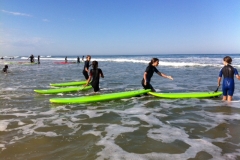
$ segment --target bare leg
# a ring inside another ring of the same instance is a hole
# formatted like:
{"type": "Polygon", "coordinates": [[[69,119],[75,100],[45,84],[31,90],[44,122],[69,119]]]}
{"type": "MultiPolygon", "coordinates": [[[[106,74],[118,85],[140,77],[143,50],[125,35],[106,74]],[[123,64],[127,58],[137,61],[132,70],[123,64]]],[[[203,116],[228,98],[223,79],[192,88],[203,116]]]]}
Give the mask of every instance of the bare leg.
{"type": "Polygon", "coordinates": [[[232,101],[232,96],[228,96],[227,99],[228,101],[232,101]]]}
{"type": "Polygon", "coordinates": [[[223,96],[222,100],[225,101],[227,100],[227,96],[223,96]]]}

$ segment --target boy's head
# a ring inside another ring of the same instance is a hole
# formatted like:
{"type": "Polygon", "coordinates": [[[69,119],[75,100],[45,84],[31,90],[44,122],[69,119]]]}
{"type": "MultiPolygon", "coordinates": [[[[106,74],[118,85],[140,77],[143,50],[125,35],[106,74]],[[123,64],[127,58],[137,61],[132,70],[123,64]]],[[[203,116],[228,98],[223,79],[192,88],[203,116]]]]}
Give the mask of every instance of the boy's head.
{"type": "Polygon", "coordinates": [[[93,61],[92,64],[93,69],[97,69],[98,67],[98,62],[97,61],[93,61]]]}
{"type": "Polygon", "coordinates": [[[8,69],[8,65],[5,65],[5,68],[8,69]]]}
{"type": "Polygon", "coordinates": [[[223,58],[223,61],[228,63],[229,64],[233,63],[232,62],[232,58],[229,56],[227,56],[223,58]]]}

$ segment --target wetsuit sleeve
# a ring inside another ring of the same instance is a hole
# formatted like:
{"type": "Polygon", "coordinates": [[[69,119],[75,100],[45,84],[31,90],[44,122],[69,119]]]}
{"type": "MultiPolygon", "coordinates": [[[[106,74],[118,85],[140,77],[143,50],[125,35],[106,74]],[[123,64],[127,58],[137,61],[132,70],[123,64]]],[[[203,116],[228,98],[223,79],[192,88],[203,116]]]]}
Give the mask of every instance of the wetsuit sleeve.
{"type": "Polygon", "coordinates": [[[222,68],[219,73],[219,77],[222,77],[223,73],[222,70],[224,69],[222,68]]]}
{"type": "Polygon", "coordinates": [[[234,68],[234,74],[237,75],[238,75],[238,72],[236,68],[234,68]]]}
{"type": "Polygon", "coordinates": [[[103,75],[103,73],[101,69],[99,69],[99,74],[102,75],[103,75]]]}
{"type": "Polygon", "coordinates": [[[161,75],[161,73],[155,66],[154,68],[154,72],[158,73],[158,71],[161,75]]]}

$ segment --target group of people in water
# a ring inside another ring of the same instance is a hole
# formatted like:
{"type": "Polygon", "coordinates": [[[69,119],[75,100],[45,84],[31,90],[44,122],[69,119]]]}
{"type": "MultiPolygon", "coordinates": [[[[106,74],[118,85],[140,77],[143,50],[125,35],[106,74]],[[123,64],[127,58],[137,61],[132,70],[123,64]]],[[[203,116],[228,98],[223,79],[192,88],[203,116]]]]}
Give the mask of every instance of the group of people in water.
{"type": "MultiPolygon", "coordinates": [[[[80,57],[78,55],[77,59],[77,63],[80,63],[80,57]]],[[[65,59],[65,63],[67,63],[68,62],[67,57],[66,55],[65,59]]],[[[84,61],[84,56],[82,56],[82,61],[84,61]]]]}
{"type": "MultiPolygon", "coordinates": [[[[219,73],[218,82],[218,87],[220,87],[222,79],[223,76],[223,80],[222,85],[223,99],[221,100],[228,101],[232,101],[235,85],[234,81],[234,77],[235,75],[238,80],[240,80],[240,77],[238,73],[237,69],[232,66],[231,67],[232,59],[230,56],[227,56],[223,58],[223,66],[219,73]]],[[[98,61],[94,61],[90,64],[91,59],[91,55],[87,55],[85,62],[84,60],[84,56],[82,57],[82,61],[84,61],[84,65],[82,73],[87,81],[86,85],[84,86],[88,86],[90,83],[94,90],[94,92],[96,92],[100,91],[99,85],[100,77],[104,79],[104,76],[103,71],[99,68],[98,67],[98,61]],[[88,69],[91,67],[92,65],[92,69],[88,69]]],[[[152,92],[155,92],[155,90],[151,84],[151,79],[155,71],[159,76],[172,80],[173,80],[173,77],[165,74],[161,72],[156,68],[159,64],[159,59],[157,58],[152,58],[152,59],[149,63],[144,72],[142,82],[141,82],[144,89],[151,89],[152,92]]],[[[7,74],[8,70],[8,65],[5,65],[2,71],[7,74]]],[[[31,63],[34,63],[34,57],[32,54],[29,58],[31,63]]],[[[77,62],[80,63],[80,59],[81,58],[77,57],[77,62]]],[[[40,65],[40,56],[38,56],[38,62],[40,65]]],[[[67,57],[65,57],[65,61],[67,61],[67,57]]]]}
{"type": "MultiPolygon", "coordinates": [[[[35,61],[34,55],[33,54],[27,59],[30,59],[30,63],[34,63],[35,61]]],[[[38,64],[40,64],[40,55],[38,55],[38,64]]]]}
{"type": "MultiPolygon", "coordinates": [[[[237,69],[231,66],[232,60],[231,56],[227,56],[223,58],[223,66],[219,73],[218,82],[218,87],[220,87],[222,79],[222,75],[223,77],[222,89],[223,95],[223,101],[232,101],[235,86],[234,83],[234,77],[235,75],[238,80],[240,80],[240,77],[238,73],[237,69]]],[[[100,77],[104,78],[104,76],[102,70],[98,67],[98,63],[97,61],[93,61],[91,65],[92,65],[92,69],[89,71],[91,56],[88,55],[86,60],[84,64],[83,72],[82,72],[87,82],[85,85],[86,86],[90,84],[91,84],[94,90],[94,92],[96,92],[100,91],[99,86],[99,81],[100,77]]],[[[143,73],[142,85],[144,89],[151,89],[152,92],[155,92],[155,90],[151,84],[151,79],[155,71],[159,76],[172,80],[173,80],[173,77],[165,74],[159,71],[156,67],[157,67],[159,63],[159,59],[157,58],[152,58],[152,59],[146,68],[144,74],[143,73]]]]}
{"type": "MultiPolygon", "coordinates": [[[[10,57],[9,59],[14,59],[14,57],[10,57]]],[[[0,59],[4,60],[3,59],[5,58],[1,57],[0,59]]]]}

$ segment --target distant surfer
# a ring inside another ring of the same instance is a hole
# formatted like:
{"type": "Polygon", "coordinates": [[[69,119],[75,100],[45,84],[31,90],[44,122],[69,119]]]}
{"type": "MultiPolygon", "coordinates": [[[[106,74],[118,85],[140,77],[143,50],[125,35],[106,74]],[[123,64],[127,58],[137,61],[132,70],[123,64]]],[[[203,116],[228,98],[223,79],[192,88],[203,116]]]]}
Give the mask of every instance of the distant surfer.
{"type": "Polygon", "coordinates": [[[92,68],[94,68],[90,70],[90,72],[88,80],[86,84],[84,85],[86,86],[90,84],[88,83],[90,83],[94,90],[94,92],[96,92],[100,91],[99,85],[100,75],[103,79],[104,77],[102,70],[99,68],[98,67],[98,63],[97,61],[93,61],[92,64],[92,68]]]}
{"type": "Polygon", "coordinates": [[[65,63],[67,63],[67,55],[65,58],[65,63]]]}
{"type": "Polygon", "coordinates": [[[40,64],[40,56],[38,54],[38,64],[40,64]]]}
{"type": "Polygon", "coordinates": [[[77,63],[80,63],[80,59],[78,55],[77,59],[77,63]]]}
{"type": "Polygon", "coordinates": [[[87,55],[86,60],[84,63],[84,67],[82,72],[86,80],[90,79],[89,78],[88,71],[89,73],[89,65],[90,67],[89,63],[91,59],[91,56],[89,55],[87,55]]]}
{"type": "Polygon", "coordinates": [[[158,75],[163,77],[166,78],[173,80],[174,79],[170,76],[168,76],[158,71],[156,67],[157,67],[159,63],[159,59],[157,58],[152,58],[152,59],[145,71],[143,77],[142,81],[142,85],[144,89],[151,89],[152,92],[155,92],[155,90],[150,83],[151,80],[151,76],[152,78],[154,72],[156,72],[158,75]]]}
{"type": "Polygon", "coordinates": [[[7,72],[8,68],[8,65],[5,65],[2,71],[5,73],[8,73],[8,70],[7,72]]]}
{"type": "Polygon", "coordinates": [[[2,56],[1,59],[4,59],[2,56]]]}
{"type": "Polygon", "coordinates": [[[34,63],[34,58],[33,53],[28,59],[30,58],[30,62],[33,63],[34,63]]]}
{"type": "Polygon", "coordinates": [[[239,77],[237,69],[231,66],[232,58],[228,56],[227,56],[223,58],[223,61],[224,67],[220,70],[218,80],[218,87],[220,86],[222,78],[222,74],[224,78],[222,86],[223,98],[222,100],[225,101],[232,101],[232,97],[234,92],[235,85],[234,84],[234,74],[239,81],[240,79],[240,75],[239,77]]]}

